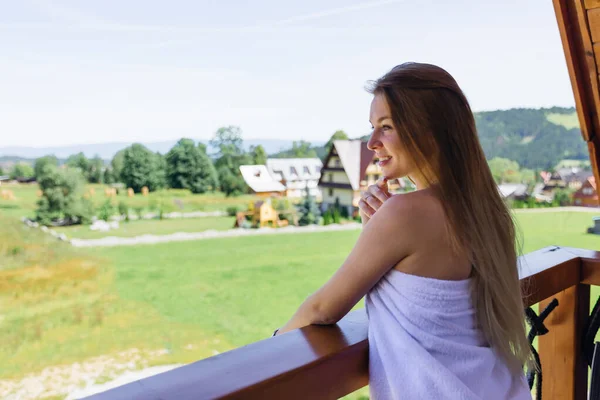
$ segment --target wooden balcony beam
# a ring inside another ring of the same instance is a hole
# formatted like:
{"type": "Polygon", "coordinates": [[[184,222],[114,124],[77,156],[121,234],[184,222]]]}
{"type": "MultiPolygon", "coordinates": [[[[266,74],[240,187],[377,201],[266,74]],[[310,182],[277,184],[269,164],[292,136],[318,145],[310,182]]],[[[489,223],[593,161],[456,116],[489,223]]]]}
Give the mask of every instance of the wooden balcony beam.
{"type": "Polygon", "coordinates": [[[163,373],[128,384],[90,397],[94,400],[158,399],[166,400],[217,399],[276,399],[339,398],[368,384],[368,353],[367,332],[368,322],[365,310],[361,309],[350,313],[334,326],[309,326],[267,339],[163,373]]]}

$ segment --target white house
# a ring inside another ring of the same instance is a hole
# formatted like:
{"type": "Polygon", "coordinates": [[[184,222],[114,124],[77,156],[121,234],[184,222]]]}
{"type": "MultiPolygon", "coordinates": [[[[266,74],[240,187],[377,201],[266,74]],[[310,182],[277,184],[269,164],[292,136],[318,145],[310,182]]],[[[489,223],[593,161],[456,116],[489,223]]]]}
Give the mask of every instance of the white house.
{"type": "MultiPolygon", "coordinates": [[[[383,173],[374,158],[375,153],[367,148],[367,143],[360,140],[338,140],[333,142],[333,145],[327,157],[321,172],[321,177],[318,183],[323,197],[321,208],[323,212],[337,202],[348,210],[348,215],[352,215],[357,210],[362,191],[377,181],[383,173]]],[[[391,192],[400,188],[398,181],[389,181],[388,186],[391,192]]]]}
{"type": "Polygon", "coordinates": [[[268,158],[266,166],[273,179],[281,183],[287,188],[287,196],[293,198],[297,198],[305,196],[308,189],[310,195],[316,197],[317,201],[321,201],[321,192],[318,186],[319,179],[321,175],[322,161],[318,158],[281,158],[268,158]]]}
{"type": "Polygon", "coordinates": [[[241,165],[239,168],[243,178],[248,186],[257,194],[268,196],[275,194],[276,195],[285,195],[286,187],[274,179],[273,178],[264,165],[241,165]]]}
{"type": "Polygon", "coordinates": [[[524,199],[528,197],[527,188],[528,188],[526,184],[518,183],[508,183],[506,184],[501,184],[497,186],[500,193],[502,197],[506,198],[519,199],[524,199]]]}

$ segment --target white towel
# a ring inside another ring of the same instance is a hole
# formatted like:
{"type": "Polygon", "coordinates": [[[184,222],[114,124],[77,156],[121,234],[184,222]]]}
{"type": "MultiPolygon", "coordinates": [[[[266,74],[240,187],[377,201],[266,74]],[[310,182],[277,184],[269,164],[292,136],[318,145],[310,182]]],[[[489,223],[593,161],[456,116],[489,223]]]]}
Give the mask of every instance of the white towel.
{"type": "Polygon", "coordinates": [[[532,399],[524,374],[512,375],[504,361],[489,347],[477,326],[470,291],[472,280],[451,281],[415,276],[391,269],[366,295],[366,309],[369,320],[369,356],[370,396],[372,400],[415,399],[504,399],[532,399]]]}

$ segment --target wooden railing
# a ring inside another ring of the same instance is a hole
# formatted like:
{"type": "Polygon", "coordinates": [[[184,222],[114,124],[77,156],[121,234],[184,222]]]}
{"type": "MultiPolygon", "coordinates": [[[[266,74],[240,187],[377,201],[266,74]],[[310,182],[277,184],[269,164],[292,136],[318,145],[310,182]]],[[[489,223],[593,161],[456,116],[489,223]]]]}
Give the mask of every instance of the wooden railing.
{"type": "MultiPolygon", "coordinates": [[[[191,399],[337,399],[368,384],[368,322],[365,310],[361,309],[350,313],[334,326],[309,326],[258,342],[151,377],[128,384],[91,397],[95,400],[138,399],[186,400],[191,399]]],[[[544,322],[550,333],[539,337],[538,347],[543,371],[543,399],[586,399],[588,370],[581,348],[582,329],[590,310],[590,285],[600,285],[600,252],[553,246],[536,251],[521,258],[521,282],[526,294],[524,301],[526,306],[540,302],[540,309],[553,298],[558,298],[559,305],[544,322]]]]}

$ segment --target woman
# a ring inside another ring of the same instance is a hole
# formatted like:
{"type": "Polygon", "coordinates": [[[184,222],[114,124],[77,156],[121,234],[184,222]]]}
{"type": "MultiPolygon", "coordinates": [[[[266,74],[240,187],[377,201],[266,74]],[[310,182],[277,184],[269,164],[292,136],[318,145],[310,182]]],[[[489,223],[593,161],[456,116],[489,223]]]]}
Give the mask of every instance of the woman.
{"type": "Polygon", "coordinates": [[[473,115],[466,98],[453,78],[443,69],[430,64],[406,63],[395,67],[368,89],[374,95],[371,105],[370,120],[373,130],[367,146],[374,151],[385,178],[363,195],[359,206],[364,228],[354,248],[342,266],[325,285],[307,299],[288,323],[274,334],[278,334],[310,324],[332,324],[337,322],[365,295],[369,326],[369,368],[371,397],[375,399],[518,399],[531,398],[522,368],[530,362],[530,350],[525,331],[525,319],[518,275],[513,220],[496,187],[477,136],[473,115]],[[416,185],[416,192],[389,196],[386,180],[407,177],[416,185]]]}

